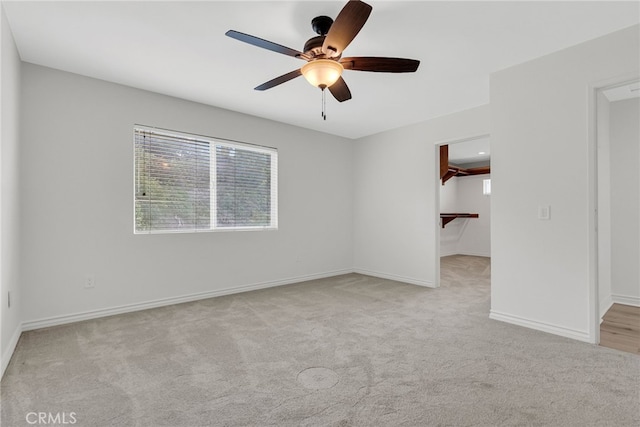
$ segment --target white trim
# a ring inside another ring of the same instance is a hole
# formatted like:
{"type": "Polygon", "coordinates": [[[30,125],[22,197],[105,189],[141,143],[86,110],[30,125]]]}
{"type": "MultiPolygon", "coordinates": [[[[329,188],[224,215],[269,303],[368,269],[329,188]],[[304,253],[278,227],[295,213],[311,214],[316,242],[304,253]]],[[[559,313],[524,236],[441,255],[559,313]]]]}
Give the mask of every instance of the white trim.
{"type": "Polygon", "coordinates": [[[533,320],[509,314],[491,310],[489,315],[490,319],[496,320],[528,328],[561,336],[585,342],[592,343],[590,335],[588,331],[582,331],[533,320]]]}
{"type": "Polygon", "coordinates": [[[1,355],[0,366],[0,378],[2,378],[14,352],[21,335],[22,331],[22,324],[19,324],[16,328],[12,337],[5,352],[1,355]]]}
{"type": "Polygon", "coordinates": [[[440,146],[448,143],[444,142],[434,144],[434,158],[435,162],[432,174],[434,179],[434,191],[433,210],[434,218],[432,222],[432,227],[434,227],[434,237],[433,248],[435,257],[433,266],[434,274],[434,279],[433,288],[439,288],[441,283],[441,257],[446,255],[441,254],[442,246],[442,236],[441,227],[442,221],[440,217],[441,182],[440,173],[440,146]]]}
{"type": "Polygon", "coordinates": [[[598,279],[599,263],[598,250],[599,242],[597,209],[598,205],[598,186],[599,182],[598,171],[597,104],[597,94],[600,90],[638,80],[640,76],[636,71],[588,83],[588,151],[589,155],[588,172],[589,189],[588,193],[589,225],[588,231],[589,257],[589,278],[588,282],[589,288],[589,342],[600,343],[600,324],[601,318],[600,313],[601,305],[599,301],[599,288],[598,279]]]}
{"type": "Polygon", "coordinates": [[[458,255],[457,251],[455,250],[449,250],[443,251],[441,248],[440,254],[440,258],[449,256],[458,255]]]}
{"type": "Polygon", "coordinates": [[[360,268],[355,268],[353,271],[354,273],[386,279],[420,286],[432,288],[436,288],[433,282],[428,281],[409,277],[386,273],[379,272],[360,268]]]}
{"type": "Polygon", "coordinates": [[[199,300],[251,291],[330,277],[352,273],[352,269],[345,269],[328,272],[308,275],[272,281],[262,282],[223,289],[165,298],[138,303],[129,304],[113,307],[44,318],[22,322],[22,331],[26,331],[71,323],[92,319],[138,311],[199,300]]]}
{"type": "Polygon", "coordinates": [[[490,251],[489,253],[471,252],[466,251],[462,251],[457,254],[460,255],[473,256],[490,258],[491,256],[490,251]]]}
{"type": "Polygon", "coordinates": [[[602,323],[603,319],[604,316],[609,309],[610,309],[614,302],[611,295],[607,295],[604,299],[600,300],[600,324],[602,323]]]}
{"type": "Polygon", "coordinates": [[[471,252],[463,251],[450,251],[442,252],[441,250],[441,257],[456,255],[471,256],[482,257],[491,258],[490,253],[471,252]]]}
{"type": "Polygon", "coordinates": [[[617,294],[613,294],[611,295],[612,301],[612,303],[616,303],[620,304],[633,306],[638,307],[640,307],[640,297],[624,295],[617,294]]]}

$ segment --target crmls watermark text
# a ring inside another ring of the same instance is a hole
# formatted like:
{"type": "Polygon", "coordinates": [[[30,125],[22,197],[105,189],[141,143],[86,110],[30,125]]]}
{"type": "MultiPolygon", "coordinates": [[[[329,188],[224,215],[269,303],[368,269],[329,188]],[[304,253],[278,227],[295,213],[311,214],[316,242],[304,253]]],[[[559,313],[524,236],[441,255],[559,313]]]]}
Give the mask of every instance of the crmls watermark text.
{"type": "Polygon", "coordinates": [[[27,423],[31,425],[74,425],[77,421],[75,412],[59,412],[55,413],[47,412],[28,412],[25,418],[27,423]]]}

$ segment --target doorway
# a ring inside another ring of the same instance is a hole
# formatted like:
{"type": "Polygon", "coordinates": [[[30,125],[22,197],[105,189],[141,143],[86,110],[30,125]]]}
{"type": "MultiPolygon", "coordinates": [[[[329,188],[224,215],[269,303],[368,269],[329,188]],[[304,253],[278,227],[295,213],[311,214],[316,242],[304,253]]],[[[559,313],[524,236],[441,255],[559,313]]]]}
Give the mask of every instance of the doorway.
{"type": "Polygon", "coordinates": [[[454,277],[462,278],[457,273],[464,273],[467,281],[469,273],[486,276],[491,255],[490,242],[490,140],[488,134],[464,140],[454,141],[436,146],[436,159],[440,174],[435,203],[439,219],[436,246],[436,252],[440,261],[438,277],[441,285],[451,282],[454,277]],[[478,270],[482,273],[470,273],[478,270]]]}
{"type": "MultiPolygon", "coordinates": [[[[622,339],[621,343],[636,339],[640,344],[640,331],[629,334],[631,328],[623,328],[619,331],[609,331],[617,326],[606,319],[607,313],[638,312],[636,308],[640,307],[640,126],[640,82],[636,80],[601,88],[596,91],[596,112],[597,216],[597,303],[595,309],[597,313],[596,342],[609,342],[612,334],[622,339]]],[[[620,322],[620,315],[615,313],[616,323],[620,322]]]]}

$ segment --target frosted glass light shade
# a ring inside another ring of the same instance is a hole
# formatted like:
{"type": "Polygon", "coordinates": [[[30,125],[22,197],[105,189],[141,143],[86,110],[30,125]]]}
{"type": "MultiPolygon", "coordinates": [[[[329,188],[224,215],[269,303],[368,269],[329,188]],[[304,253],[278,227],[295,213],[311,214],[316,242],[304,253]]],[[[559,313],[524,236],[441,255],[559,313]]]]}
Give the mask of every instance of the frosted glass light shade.
{"type": "Polygon", "coordinates": [[[322,88],[328,87],[334,84],[340,77],[344,67],[337,61],[326,59],[317,59],[306,64],[300,69],[305,78],[311,85],[322,88]]]}

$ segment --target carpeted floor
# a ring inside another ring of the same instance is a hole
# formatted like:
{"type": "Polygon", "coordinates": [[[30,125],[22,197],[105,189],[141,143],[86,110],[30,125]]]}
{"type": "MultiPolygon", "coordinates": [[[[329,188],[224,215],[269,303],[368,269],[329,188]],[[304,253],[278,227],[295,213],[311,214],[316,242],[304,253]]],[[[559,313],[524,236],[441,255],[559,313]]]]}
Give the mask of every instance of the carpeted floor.
{"type": "Polygon", "coordinates": [[[489,259],[455,256],[442,259],[443,286],[436,290],[354,274],[161,308],[24,333],[2,382],[2,427],[30,425],[25,418],[32,411],[72,416],[76,426],[483,426],[512,425],[577,426],[640,426],[640,357],[487,319],[489,308],[489,259]]]}

